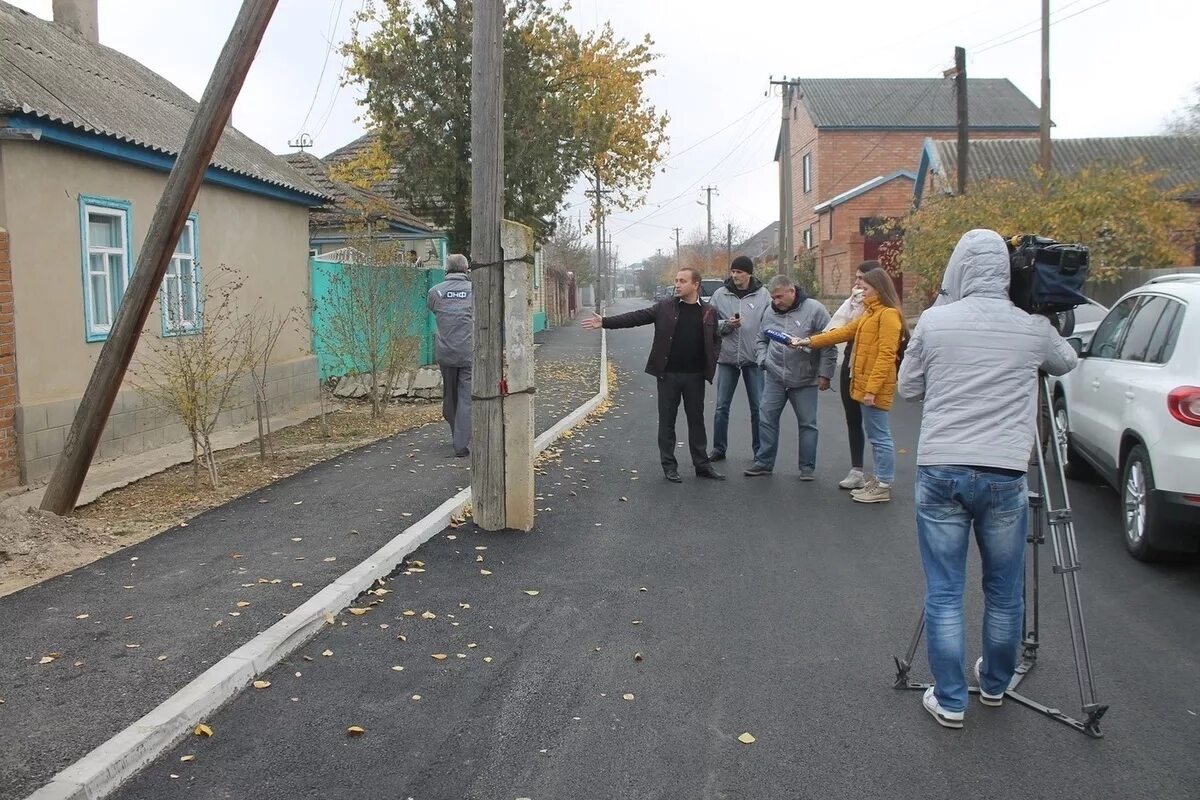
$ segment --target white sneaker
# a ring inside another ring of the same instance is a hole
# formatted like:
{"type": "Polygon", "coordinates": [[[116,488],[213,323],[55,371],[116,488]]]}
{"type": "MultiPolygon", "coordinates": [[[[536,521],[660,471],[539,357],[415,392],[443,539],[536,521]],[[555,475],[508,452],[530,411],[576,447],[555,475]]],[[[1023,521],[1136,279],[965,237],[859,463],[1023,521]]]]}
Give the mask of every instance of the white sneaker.
{"type": "Polygon", "coordinates": [[[963,728],[964,713],[948,711],[941,707],[936,698],[934,687],[930,686],[925,692],[923,698],[923,706],[934,718],[938,723],[944,727],[955,729],[963,728]]]}
{"type": "Polygon", "coordinates": [[[872,477],[864,481],[863,485],[855,489],[851,490],[851,496],[855,495],[873,490],[877,484],[877,478],[872,477]]]}
{"type": "Polygon", "coordinates": [[[981,703],[986,706],[997,707],[1001,706],[1004,698],[1004,694],[994,695],[987,693],[983,690],[980,678],[982,667],[982,656],[975,661],[974,670],[976,681],[979,686],[979,694],[981,703]]]}
{"type": "Polygon", "coordinates": [[[840,489],[849,490],[854,490],[863,488],[867,484],[862,470],[852,468],[847,475],[838,485],[840,489]]]}

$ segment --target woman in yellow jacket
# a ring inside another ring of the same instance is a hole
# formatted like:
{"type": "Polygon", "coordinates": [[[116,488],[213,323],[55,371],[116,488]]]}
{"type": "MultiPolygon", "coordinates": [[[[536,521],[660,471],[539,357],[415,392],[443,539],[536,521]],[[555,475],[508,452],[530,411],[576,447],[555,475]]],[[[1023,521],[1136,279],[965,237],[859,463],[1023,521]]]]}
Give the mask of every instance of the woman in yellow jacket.
{"type": "Polygon", "coordinates": [[[890,501],[895,468],[895,449],[888,421],[888,413],[894,398],[897,379],[897,358],[905,332],[901,303],[891,278],[883,269],[858,274],[855,287],[863,289],[864,313],[853,321],[839,328],[798,341],[798,345],[817,349],[853,341],[853,360],[851,376],[851,397],[862,404],[863,422],[867,438],[872,446],[874,477],[862,488],[851,493],[854,501],[862,503],[880,503],[890,501]]]}

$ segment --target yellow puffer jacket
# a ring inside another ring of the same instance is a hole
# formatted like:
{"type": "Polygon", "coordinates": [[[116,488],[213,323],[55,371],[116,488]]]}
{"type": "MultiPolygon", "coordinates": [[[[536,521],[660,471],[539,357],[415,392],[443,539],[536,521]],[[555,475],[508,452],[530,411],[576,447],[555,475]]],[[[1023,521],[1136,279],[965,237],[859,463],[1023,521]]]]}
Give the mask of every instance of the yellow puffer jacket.
{"type": "Polygon", "coordinates": [[[897,380],[897,366],[896,359],[903,329],[900,311],[882,304],[876,296],[866,300],[864,313],[853,321],[839,328],[811,337],[810,346],[815,349],[832,346],[854,340],[851,386],[851,397],[860,403],[865,395],[875,395],[874,405],[882,410],[889,410],[894,400],[897,380]]]}

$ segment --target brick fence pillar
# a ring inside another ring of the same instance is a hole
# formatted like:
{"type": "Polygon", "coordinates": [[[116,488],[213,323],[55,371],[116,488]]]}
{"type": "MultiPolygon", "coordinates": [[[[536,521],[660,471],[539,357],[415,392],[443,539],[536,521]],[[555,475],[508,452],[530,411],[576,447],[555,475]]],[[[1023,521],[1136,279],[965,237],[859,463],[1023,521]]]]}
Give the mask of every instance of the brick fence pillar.
{"type": "Polygon", "coordinates": [[[19,483],[19,469],[15,423],[15,414],[18,400],[17,389],[14,307],[9,241],[9,233],[0,228],[0,488],[7,488],[19,483]]]}

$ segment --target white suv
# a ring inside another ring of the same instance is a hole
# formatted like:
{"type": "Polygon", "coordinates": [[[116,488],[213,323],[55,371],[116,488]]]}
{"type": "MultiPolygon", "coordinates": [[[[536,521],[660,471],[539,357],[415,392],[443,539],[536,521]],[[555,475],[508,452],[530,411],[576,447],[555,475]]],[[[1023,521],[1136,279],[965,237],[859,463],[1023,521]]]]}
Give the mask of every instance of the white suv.
{"type": "Polygon", "coordinates": [[[1121,494],[1126,546],[1135,559],[1150,559],[1170,551],[1195,551],[1200,545],[1200,274],[1179,274],[1157,278],[1124,296],[1108,313],[1081,354],[1080,364],[1054,387],[1054,409],[1059,428],[1067,433],[1061,447],[1068,477],[1083,478],[1097,473],[1121,494]]]}

